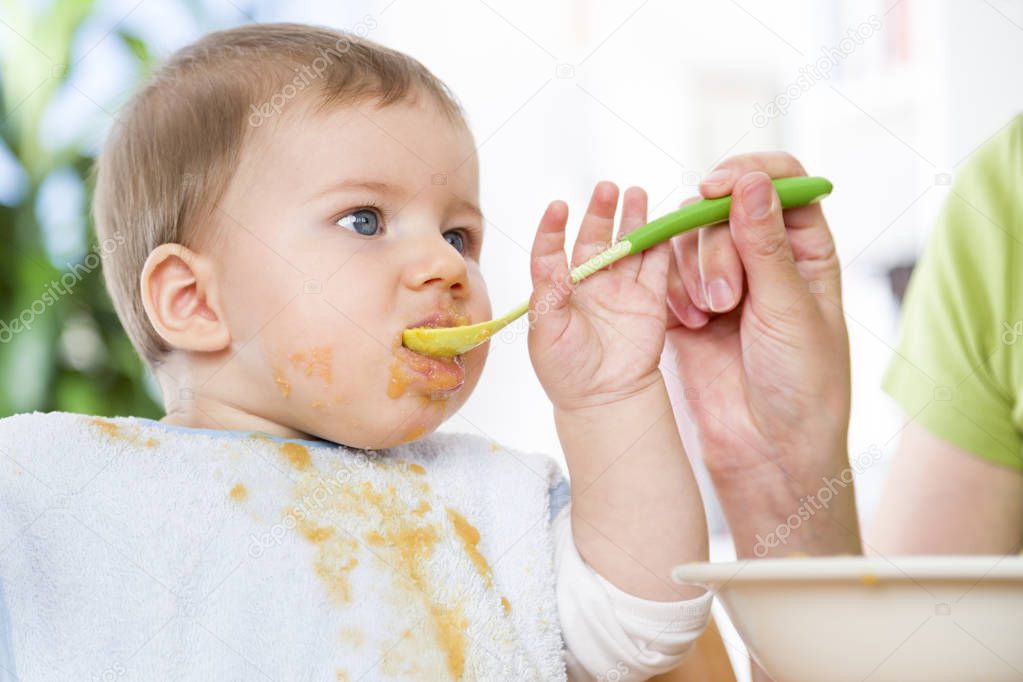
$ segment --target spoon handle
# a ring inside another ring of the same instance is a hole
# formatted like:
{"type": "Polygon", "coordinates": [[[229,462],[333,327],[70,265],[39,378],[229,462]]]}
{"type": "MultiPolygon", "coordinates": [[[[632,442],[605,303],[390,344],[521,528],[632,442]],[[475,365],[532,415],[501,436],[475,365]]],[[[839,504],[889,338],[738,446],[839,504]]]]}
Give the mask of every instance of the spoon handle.
{"type": "MultiPolygon", "coordinates": [[[[682,207],[624,235],[620,240],[604,251],[594,256],[571,271],[570,276],[572,283],[576,283],[620,259],[643,251],[686,231],[724,221],[729,217],[731,205],[731,194],[718,198],[702,200],[682,207]]],[[[800,177],[773,179],[783,210],[815,203],[832,192],[832,183],[823,177],[800,177]]]]}
{"type": "MultiPolygon", "coordinates": [[[[727,220],[730,212],[731,202],[731,194],[719,198],[705,199],[683,207],[643,226],[622,237],[621,241],[630,243],[628,255],[641,252],[685,231],[727,220]]],[[[783,209],[793,208],[814,203],[831,193],[833,187],[831,182],[822,177],[810,177],[800,176],[773,180],[783,209]]]]}

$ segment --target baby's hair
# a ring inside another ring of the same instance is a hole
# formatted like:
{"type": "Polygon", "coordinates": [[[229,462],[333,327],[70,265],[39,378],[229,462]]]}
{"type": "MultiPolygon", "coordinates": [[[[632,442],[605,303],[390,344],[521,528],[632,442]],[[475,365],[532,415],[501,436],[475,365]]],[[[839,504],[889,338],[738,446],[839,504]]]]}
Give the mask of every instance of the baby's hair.
{"type": "Polygon", "coordinates": [[[286,108],[292,98],[312,96],[318,109],[372,100],[382,106],[415,99],[421,92],[433,97],[450,120],[465,125],[464,113],[448,88],[418,61],[409,56],[354,35],[323,27],[281,23],[254,24],[212,33],[174,53],[119,113],[94,167],[93,219],[100,242],[115,237],[119,247],[103,253],[105,281],[120,319],[137,351],[151,367],[156,366],[170,349],[151,324],[142,305],[140,275],[151,250],[166,242],[195,247],[204,236],[198,228],[208,224],[238,165],[245,142],[286,108]]]}

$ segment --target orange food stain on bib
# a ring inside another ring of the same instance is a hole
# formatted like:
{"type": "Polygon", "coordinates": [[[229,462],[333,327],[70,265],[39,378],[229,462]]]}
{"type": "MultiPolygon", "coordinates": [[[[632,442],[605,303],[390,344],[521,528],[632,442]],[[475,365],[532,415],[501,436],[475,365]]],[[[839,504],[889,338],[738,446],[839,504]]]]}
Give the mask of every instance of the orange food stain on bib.
{"type": "Polygon", "coordinates": [[[231,499],[237,502],[244,502],[248,496],[248,492],[244,484],[238,483],[229,490],[229,495],[231,499]]]}
{"type": "Polygon", "coordinates": [[[160,444],[156,438],[149,438],[143,442],[138,434],[140,430],[136,427],[127,433],[121,426],[109,420],[101,418],[93,418],[88,421],[92,426],[96,428],[109,438],[123,440],[138,446],[152,448],[160,444]]]}
{"type": "MultiPolygon", "coordinates": [[[[490,584],[490,568],[476,548],[479,532],[453,509],[448,512],[452,525],[438,523],[424,516],[431,508],[424,498],[413,509],[406,500],[408,491],[429,492],[429,487],[416,470],[418,463],[402,467],[389,464],[381,468],[396,481],[379,488],[369,481],[343,481],[312,471],[297,484],[294,495],[306,514],[298,526],[304,538],[315,547],[314,568],[336,604],[347,604],[353,599],[350,573],[359,564],[358,555],[363,551],[371,562],[379,562],[396,570],[381,568],[383,576],[392,575],[394,605],[398,610],[408,605],[410,595],[424,610],[432,633],[431,642],[422,641],[424,634],[410,633],[409,645],[417,654],[413,657],[403,657],[395,650],[388,665],[408,665],[422,670],[423,666],[442,665],[453,679],[460,679],[465,671],[468,622],[460,602],[438,597],[444,592],[431,583],[431,560],[443,535],[453,535],[459,537],[474,564],[490,584]],[[365,528],[362,538],[371,551],[367,549],[348,533],[332,532],[336,528],[351,528],[355,523],[365,528]],[[324,498],[315,496],[323,487],[330,493],[324,498]],[[425,652],[435,647],[434,664],[425,652]],[[406,495],[399,494],[398,485],[406,489],[406,495]],[[315,506],[307,501],[317,499],[315,506]]],[[[427,679],[443,677],[437,669],[427,679]]],[[[303,446],[291,443],[293,455],[303,446]]],[[[302,461],[309,467],[307,451],[302,461]]]]}
{"type": "Polygon", "coordinates": [[[290,442],[285,442],[280,447],[281,452],[297,470],[305,470],[309,468],[311,464],[310,454],[308,450],[305,446],[298,443],[290,442]]]}
{"type": "Polygon", "coordinates": [[[488,587],[492,587],[492,570],[483,554],[478,550],[478,544],[481,538],[478,530],[465,519],[460,513],[453,509],[446,508],[447,514],[453,525],[457,534],[461,540],[467,554],[488,587]]]}

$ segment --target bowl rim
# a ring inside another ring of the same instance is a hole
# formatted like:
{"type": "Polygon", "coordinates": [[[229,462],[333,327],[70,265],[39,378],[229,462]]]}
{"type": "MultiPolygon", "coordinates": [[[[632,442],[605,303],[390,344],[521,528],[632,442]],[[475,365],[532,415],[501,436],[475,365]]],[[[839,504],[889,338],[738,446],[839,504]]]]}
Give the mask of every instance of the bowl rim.
{"type": "Polygon", "coordinates": [[[877,557],[848,556],[834,557],[799,557],[752,559],[727,562],[700,562],[675,565],[670,575],[675,583],[694,584],[711,587],[764,582],[791,582],[795,581],[872,583],[876,580],[897,581],[941,580],[1016,581],[1023,583],[1023,555],[921,556],[877,557]]]}

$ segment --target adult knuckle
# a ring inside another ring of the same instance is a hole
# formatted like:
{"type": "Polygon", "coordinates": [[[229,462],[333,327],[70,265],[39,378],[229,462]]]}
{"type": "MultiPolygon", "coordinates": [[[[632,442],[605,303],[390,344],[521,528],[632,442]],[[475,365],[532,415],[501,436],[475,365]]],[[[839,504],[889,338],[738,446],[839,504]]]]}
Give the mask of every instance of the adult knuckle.
{"type": "Polygon", "coordinates": [[[805,175],[806,173],[804,166],[794,155],[786,151],[780,151],[779,155],[785,166],[793,168],[797,173],[805,175]]]}
{"type": "Polygon", "coordinates": [[[770,230],[765,230],[761,231],[754,231],[751,237],[751,246],[755,254],[764,258],[780,258],[786,256],[788,245],[787,236],[784,231],[770,230]]]}

